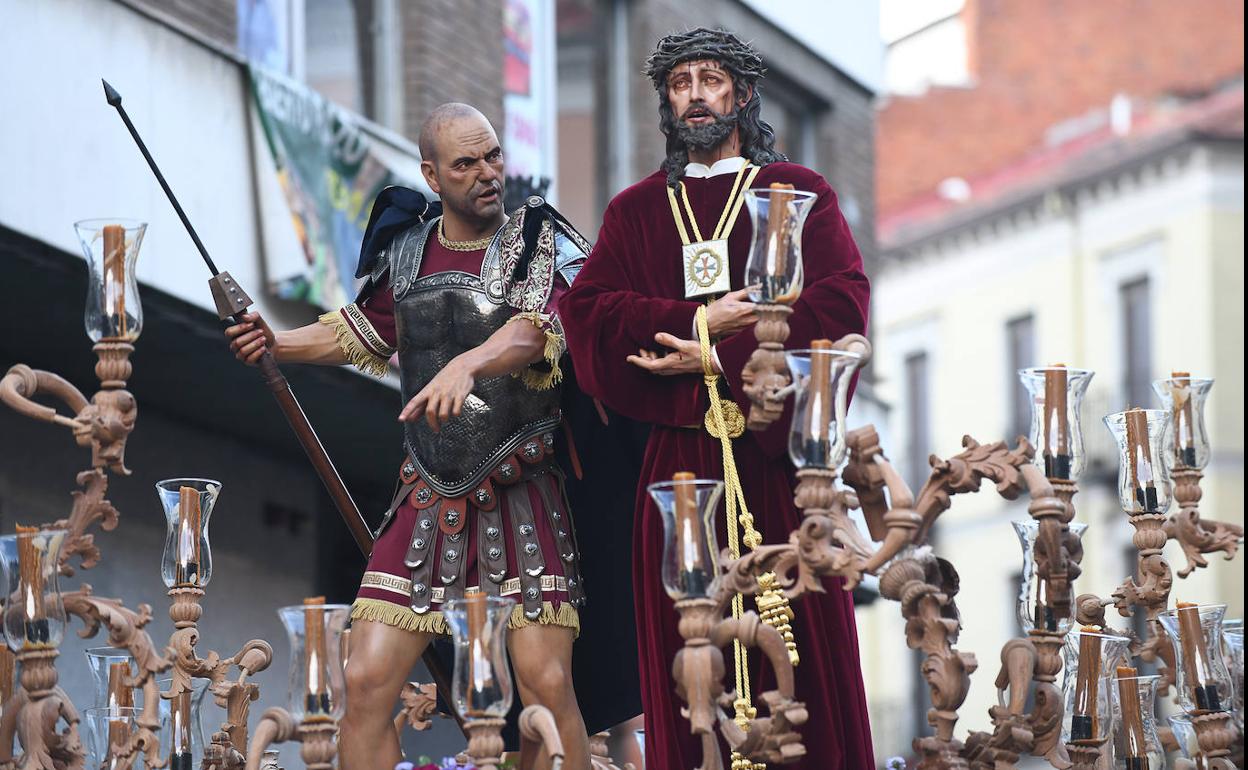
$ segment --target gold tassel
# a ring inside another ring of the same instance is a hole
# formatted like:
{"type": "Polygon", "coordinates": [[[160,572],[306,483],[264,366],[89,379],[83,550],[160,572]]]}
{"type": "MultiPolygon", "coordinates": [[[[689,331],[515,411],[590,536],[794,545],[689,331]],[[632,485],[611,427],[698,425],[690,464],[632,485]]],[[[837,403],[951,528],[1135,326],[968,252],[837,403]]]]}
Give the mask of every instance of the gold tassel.
{"type": "Polygon", "coordinates": [[[791,624],[796,615],[779,584],[775,572],[768,572],[758,576],[758,583],[761,590],[754,598],[762,621],[777,630],[784,640],[790,661],[794,668],[801,662],[791,624]]]}
{"type": "Polygon", "coordinates": [[[323,324],[333,327],[337,344],[352,365],[364,372],[379,377],[384,376],[388,370],[388,362],[372,353],[361,344],[339,311],[332,311],[319,316],[318,321],[323,324]]]}
{"type": "Polygon", "coordinates": [[[550,366],[549,371],[541,371],[528,366],[512,374],[531,390],[548,390],[559,384],[564,379],[559,363],[566,349],[564,338],[548,326],[547,319],[542,314],[534,312],[521,312],[508,319],[508,323],[523,320],[529,321],[546,336],[542,359],[550,366]]]}

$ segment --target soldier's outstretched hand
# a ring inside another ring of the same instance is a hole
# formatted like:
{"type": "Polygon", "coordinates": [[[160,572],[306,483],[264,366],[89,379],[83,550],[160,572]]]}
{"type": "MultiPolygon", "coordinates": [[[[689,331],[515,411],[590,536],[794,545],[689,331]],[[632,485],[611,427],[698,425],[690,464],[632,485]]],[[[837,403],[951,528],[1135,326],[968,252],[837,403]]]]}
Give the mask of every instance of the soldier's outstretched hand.
{"type": "Polygon", "coordinates": [[[440,431],[441,427],[453,417],[461,416],[463,404],[475,385],[475,378],[467,364],[460,359],[454,359],[445,367],[418,393],[408,402],[399,415],[399,422],[410,422],[424,417],[434,432],[440,431]]]}

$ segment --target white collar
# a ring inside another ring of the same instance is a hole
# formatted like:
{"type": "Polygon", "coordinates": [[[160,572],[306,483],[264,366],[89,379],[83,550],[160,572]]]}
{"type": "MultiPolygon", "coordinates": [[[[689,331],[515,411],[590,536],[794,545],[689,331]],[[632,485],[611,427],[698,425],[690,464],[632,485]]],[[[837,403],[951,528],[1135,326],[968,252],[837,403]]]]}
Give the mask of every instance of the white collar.
{"type": "Polygon", "coordinates": [[[695,178],[707,178],[719,175],[738,172],[747,162],[745,158],[740,156],[734,156],[720,159],[710,166],[696,162],[687,164],[684,171],[684,176],[695,178]]]}

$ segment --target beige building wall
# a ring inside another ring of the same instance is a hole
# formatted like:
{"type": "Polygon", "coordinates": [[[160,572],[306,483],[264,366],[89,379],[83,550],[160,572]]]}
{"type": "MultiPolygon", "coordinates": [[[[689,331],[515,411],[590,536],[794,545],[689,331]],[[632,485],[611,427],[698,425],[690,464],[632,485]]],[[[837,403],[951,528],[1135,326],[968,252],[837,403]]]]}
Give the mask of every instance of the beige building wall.
{"type": "MultiPolygon", "coordinates": [[[[1202,511],[1212,518],[1243,523],[1243,146],[1189,143],[1097,177],[1039,194],[1008,209],[886,252],[874,280],[873,330],[878,394],[892,406],[890,458],[905,458],[910,420],[904,376],[907,357],[920,352],[928,356],[928,451],[945,458],[960,451],[963,434],[985,443],[1007,438],[1014,373],[1009,370],[1006,331],[1008,321],[1028,314],[1034,318],[1036,365],[1060,363],[1097,371],[1082,411],[1089,465],[1076,502],[1077,520],[1086,523],[1084,571],[1074,590],[1107,596],[1135,566],[1130,550],[1131,529],[1118,507],[1115,487],[1116,455],[1101,416],[1125,408],[1122,310],[1118,287],[1145,276],[1150,286],[1152,375],[1160,378],[1176,368],[1216,378],[1207,413],[1214,452],[1203,486],[1202,511]]],[[[987,483],[979,494],[959,496],[934,530],[935,551],[955,565],[962,579],[958,601],[964,627],[958,649],[977,653],[979,668],[964,706],[958,735],[987,727],[1001,645],[1018,634],[1015,606],[1021,552],[1009,521],[1027,519],[1025,503],[1006,503],[987,483]]],[[[861,644],[878,757],[911,753],[914,658],[905,646],[897,604],[883,600],[859,612],[861,644]]],[[[1229,603],[1228,617],[1243,617],[1243,556],[1228,564],[1215,555],[1209,568],[1176,583],[1171,599],[1229,603]]],[[[1181,550],[1172,542],[1165,553],[1176,570],[1185,563],[1181,550]]]]}

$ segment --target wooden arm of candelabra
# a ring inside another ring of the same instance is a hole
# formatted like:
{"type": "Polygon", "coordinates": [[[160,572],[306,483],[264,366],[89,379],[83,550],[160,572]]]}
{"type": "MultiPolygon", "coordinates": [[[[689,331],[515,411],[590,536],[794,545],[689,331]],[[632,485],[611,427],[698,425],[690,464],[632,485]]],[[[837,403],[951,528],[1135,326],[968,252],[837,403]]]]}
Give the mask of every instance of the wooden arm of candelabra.
{"type": "MultiPolygon", "coordinates": [[[[794,700],[794,675],[785,641],[781,633],[765,623],[751,611],[738,618],[725,618],[711,630],[710,645],[722,650],[736,639],[744,646],[759,648],[767,658],[776,677],[776,689],[760,694],[759,699],[768,709],[769,717],[751,719],[748,730],[743,730],[735,721],[720,715],[720,729],[731,750],[756,762],[787,764],[805,756],[806,750],[794,728],[806,723],[808,715],[803,704],[794,700]]],[[[722,708],[732,708],[732,695],[723,695],[719,701],[722,708]]]]}
{"type": "Polygon", "coordinates": [[[589,736],[590,757],[592,770],[636,770],[635,766],[630,763],[626,763],[621,767],[616,765],[610,756],[607,743],[611,733],[604,732],[589,736]]]}
{"type": "Polygon", "coordinates": [[[1243,538],[1243,526],[1202,519],[1198,507],[1202,494],[1200,485],[1203,475],[1200,470],[1191,468],[1174,468],[1170,474],[1174,483],[1174,499],[1179,507],[1165,523],[1164,529],[1168,537],[1180,543],[1188,564],[1177,572],[1184,579],[1196,569],[1209,566],[1203,554],[1223,552],[1227,561],[1233,559],[1243,538]]]}
{"type": "Polygon", "coordinates": [[[406,682],[400,694],[400,709],[394,720],[395,732],[400,735],[405,725],[417,731],[428,730],[432,724],[432,717],[437,714],[437,686],[433,683],[406,682]]]}
{"type": "Polygon", "coordinates": [[[125,444],[137,417],[137,401],[124,387],[132,369],[128,359],[134,347],[127,343],[99,342],[94,349],[98,357],[96,372],[102,382],[102,388],[89,401],[80,390],[58,375],[19,364],[12,367],[0,381],[0,400],[19,413],[34,419],[68,427],[73,433],[78,444],[93,449],[92,468],[106,468],[123,476],[131,473],[124,465],[125,444]],[[63,416],[53,408],[38,403],[33,400],[38,395],[50,396],[62,402],[74,412],[72,417],[63,416]]]}
{"type": "Polygon", "coordinates": [[[298,723],[289,712],[279,707],[272,707],[265,711],[247,748],[245,770],[261,770],[265,752],[273,745],[286,742],[297,742],[301,744],[300,756],[308,770],[333,770],[336,753],[335,737],[337,732],[337,723],[334,719],[319,717],[306,718],[298,723]]]}
{"type": "Polygon", "coordinates": [[[547,759],[550,770],[560,770],[564,759],[564,750],[555,719],[552,712],[546,707],[534,704],[527,707],[521,712],[518,723],[521,740],[520,768],[532,768],[539,755],[547,759]]]}
{"type": "Polygon", "coordinates": [[[265,751],[274,745],[299,739],[299,724],[288,711],[279,707],[271,707],[263,713],[247,748],[245,765],[246,770],[260,770],[265,751]]]}
{"type": "Polygon", "coordinates": [[[693,734],[700,737],[703,750],[702,770],[721,770],[723,763],[715,728],[719,727],[730,748],[754,761],[787,762],[805,755],[805,749],[793,727],[804,723],[807,717],[804,705],[793,700],[793,673],[784,639],[780,632],[760,620],[756,613],[748,612],[736,619],[723,616],[732,591],[722,585],[718,598],[695,598],[680,600],[675,605],[680,618],[678,627],[686,645],[675,656],[672,671],[677,693],[688,705],[686,711],[693,734]],[[722,648],[737,639],[747,646],[756,646],[766,654],[776,674],[778,689],[761,694],[758,699],[769,709],[769,716],[751,720],[748,729],[743,729],[725,715],[723,709],[732,707],[735,694],[725,692],[723,681],[725,670],[722,648]]]}

